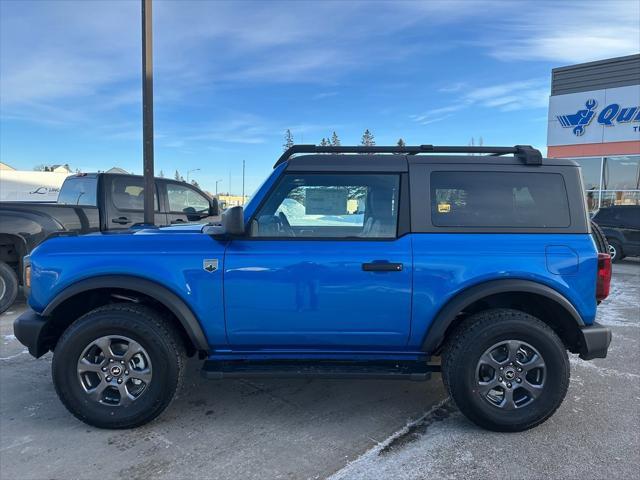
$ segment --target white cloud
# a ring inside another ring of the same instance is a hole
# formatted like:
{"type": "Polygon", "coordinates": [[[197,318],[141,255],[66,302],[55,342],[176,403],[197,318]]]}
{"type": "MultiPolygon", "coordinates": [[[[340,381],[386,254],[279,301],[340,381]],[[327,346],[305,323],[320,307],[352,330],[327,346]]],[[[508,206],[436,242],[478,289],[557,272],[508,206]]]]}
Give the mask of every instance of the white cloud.
{"type": "MultiPolygon", "coordinates": [[[[508,62],[545,60],[564,64],[638,52],[640,48],[638,20],[640,4],[637,0],[597,2],[458,1],[413,2],[204,2],[200,1],[156,2],[154,10],[154,37],[157,103],[184,105],[186,101],[197,102],[198,93],[246,84],[290,83],[317,83],[328,96],[339,92],[340,83],[353,72],[405,69],[416,59],[427,61],[431,53],[462,48],[476,48],[479,55],[487,55],[508,62]]],[[[140,2],[3,2],[0,18],[0,103],[3,119],[21,119],[61,125],[84,123],[109,111],[134,106],[140,102],[140,2]]],[[[442,86],[440,93],[457,94],[457,103],[432,110],[415,121],[432,122],[474,103],[504,110],[513,110],[546,102],[545,85],[496,85],[505,91],[475,91],[475,95],[487,95],[487,99],[475,98],[467,80],[442,86]]]]}
{"type": "Polygon", "coordinates": [[[262,119],[257,116],[249,114],[237,114],[230,118],[204,127],[196,126],[192,126],[191,129],[199,132],[192,135],[181,137],[188,141],[212,141],[245,144],[260,144],[266,141],[265,137],[269,132],[268,126],[262,119]]]}
{"type": "Polygon", "coordinates": [[[420,124],[424,125],[436,122],[451,117],[453,112],[456,112],[465,108],[470,104],[466,99],[460,99],[457,103],[443,107],[433,109],[418,115],[411,115],[410,118],[420,124]]]}
{"type": "Polygon", "coordinates": [[[543,78],[497,84],[489,86],[471,88],[466,84],[466,92],[461,92],[457,89],[450,91],[458,94],[452,104],[430,110],[418,115],[411,115],[410,118],[421,125],[426,125],[449,118],[456,112],[472,107],[483,107],[505,112],[526,109],[546,108],[549,94],[548,80],[543,78]]]}
{"type": "Polygon", "coordinates": [[[613,0],[588,2],[574,0],[559,2],[515,2],[504,5],[503,20],[498,19],[498,27],[494,33],[486,35],[475,44],[485,47],[491,56],[506,61],[539,60],[571,64],[633,54],[640,52],[640,3],[636,0],[613,0]],[[506,21],[519,16],[521,21],[506,21]]]}
{"type": "Polygon", "coordinates": [[[468,86],[468,82],[455,82],[440,88],[438,91],[444,93],[453,93],[458,92],[464,89],[468,86]]]}

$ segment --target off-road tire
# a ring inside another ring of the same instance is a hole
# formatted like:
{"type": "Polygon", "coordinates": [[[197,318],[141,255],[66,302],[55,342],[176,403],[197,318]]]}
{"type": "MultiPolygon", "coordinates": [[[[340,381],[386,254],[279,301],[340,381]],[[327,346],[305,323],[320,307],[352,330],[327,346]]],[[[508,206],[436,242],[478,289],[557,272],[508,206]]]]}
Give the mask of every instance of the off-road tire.
{"type": "Polygon", "coordinates": [[[157,311],[141,305],[122,303],[100,307],[84,315],[67,328],[55,347],[52,368],[52,377],[57,394],[64,405],[72,414],[85,423],[99,428],[116,429],[132,428],[146,424],[158,416],[168,407],[181,386],[184,373],[186,354],[184,345],[176,328],[157,311]],[[102,336],[124,336],[138,342],[147,352],[153,367],[151,380],[147,389],[135,401],[125,406],[110,406],[90,399],[79,380],[77,367],[79,358],[86,347],[102,336]]]}
{"type": "Polygon", "coordinates": [[[0,313],[5,312],[14,302],[18,294],[18,278],[13,268],[4,262],[0,262],[0,313]]]}
{"type": "Polygon", "coordinates": [[[567,352],[561,340],[551,328],[536,317],[517,310],[505,309],[493,309],[480,312],[463,321],[450,335],[444,347],[442,357],[442,374],[444,383],[451,397],[465,416],[478,425],[489,430],[514,432],[526,430],[535,427],[549,418],[561,404],[566,394],[569,383],[570,369],[567,352]],[[506,410],[493,405],[479,394],[476,369],[480,358],[486,350],[497,343],[508,339],[513,339],[525,342],[535,348],[543,358],[546,364],[544,389],[538,398],[529,404],[512,410],[506,410]]]}

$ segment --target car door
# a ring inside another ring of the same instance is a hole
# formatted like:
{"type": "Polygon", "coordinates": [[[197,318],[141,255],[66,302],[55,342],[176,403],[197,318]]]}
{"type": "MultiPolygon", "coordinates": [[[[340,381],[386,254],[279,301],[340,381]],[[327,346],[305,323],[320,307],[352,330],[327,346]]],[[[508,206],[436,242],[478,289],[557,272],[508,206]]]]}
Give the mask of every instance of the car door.
{"type": "Polygon", "coordinates": [[[635,256],[640,255],[640,206],[624,206],[619,208],[620,212],[620,221],[622,233],[625,239],[624,252],[627,255],[635,256]]]}
{"type": "Polygon", "coordinates": [[[167,221],[171,224],[176,224],[196,222],[209,222],[210,200],[204,193],[189,185],[182,182],[162,181],[163,188],[166,193],[166,203],[167,221]]]}
{"type": "Polygon", "coordinates": [[[395,348],[406,345],[410,331],[412,259],[410,236],[398,236],[400,174],[326,174],[286,173],[263,203],[250,223],[250,231],[245,237],[232,240],[226,248],[224,268],[225,304],[227,335],[231,345],[282,348],[395,348]]]}
{"type": "MultiPolygon", "coordinates": [[[[105,228],[109,230],[124,229],[144,223],[144,181],[143,177],[128,175],[115,174],[113,175],[105,175],[103,183],[103,194],[105,209],[104,217],[105,219],[105,228]]],[[[158,200],[156,192],[154,192],[155,218],[155,224],[161,226],[167,224],[166,215],[160,212],[158,200]]]]}

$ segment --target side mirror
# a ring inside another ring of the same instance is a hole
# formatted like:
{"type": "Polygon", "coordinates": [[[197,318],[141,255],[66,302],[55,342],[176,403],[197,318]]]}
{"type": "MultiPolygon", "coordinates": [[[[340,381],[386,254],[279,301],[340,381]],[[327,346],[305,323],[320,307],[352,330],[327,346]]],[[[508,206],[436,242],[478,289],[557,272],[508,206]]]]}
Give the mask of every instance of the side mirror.
{"type": "Polygon", "coordinates": [[[228,235],[239,236],[245,234],[244,221],[244,216],[243,207],[239,206],[229,208],[222,213],[221,225],[208,225],[204,227],[203,233],[204,233],[214,236],[223,236],[228,235]]]}
{"type": "Polygon", "coordinates": [[[219,206],[217,198],[213,197],[210,201],[208,216],[218,216],[220,215],[219,206]]]}
{"type": "Polygon", "coordinates": [[[229,208],[223,213],[222,218],[222,224],[226,233],[230,235],[243,235],[245,232],[243,206],[235,206],[229,208]]]}

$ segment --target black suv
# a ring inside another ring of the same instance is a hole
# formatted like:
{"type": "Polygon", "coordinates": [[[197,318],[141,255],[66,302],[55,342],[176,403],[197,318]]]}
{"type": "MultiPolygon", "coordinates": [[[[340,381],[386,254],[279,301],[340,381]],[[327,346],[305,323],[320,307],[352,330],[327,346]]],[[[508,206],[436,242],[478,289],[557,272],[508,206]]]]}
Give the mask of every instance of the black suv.
{"type": "Polygon", "coordinates": [[[602,208],[597,212],[593,219],[602,229],[608,241],[612,261],[616,262],[627,256],[640,256],[640,205],[621,205],[602,208]]]}

